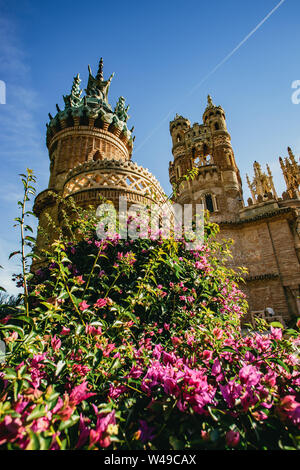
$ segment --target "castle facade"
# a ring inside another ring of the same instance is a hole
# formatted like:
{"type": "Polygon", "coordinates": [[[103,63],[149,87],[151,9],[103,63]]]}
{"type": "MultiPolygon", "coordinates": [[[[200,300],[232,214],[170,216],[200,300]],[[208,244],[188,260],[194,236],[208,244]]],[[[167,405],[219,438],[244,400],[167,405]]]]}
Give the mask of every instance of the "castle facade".
{"type": "MultiPolygon", "coordinates": [[[[279,160],[286,184],[286,189],[281,198],[277,195],[269,166],[264,173],[258,162],[254,162],[254,176],[252,180],[247,176],[251,196],[245,205],[243,197],[242,182],[231,143],[231,138],[226,126],[225,113],[221,106],[215,106],[209,96],[202,123],[191,124],[189,120],[179,115],[170,123],[173,159],[169,166],[170,183],[179,188],[174,202],[182,204],[202,203],[210,213],[210,219],[220,225],[220,237],[233,239],[231,267],[245,266],[249,271],[241,287],[248,296],[249,314],[263,311],[267,307],[286,320],[300,315],[300,195],[299,191],[300,169],[292,150],[288,147],[288,157],[279,160]],[[188,181],[183,177],[193,168],[197,168],[196,176],[188,181]]],[[[46,230],[49,216],[59,225],[61,217],[56,195],[66,199],[72,196],[80,206],[99,205],[99,195],[112,201],[117,207],[120,195],[126,197],[129,203],[147,204],[164,202],[165,196],[160,184],[151,173],[131,160],[134,138],[127,124],[129,106],[125,106],[125,99],[121,96],[113,109],[109,103],[108,93],[113,74],[105,81],[103,73],[103,63],[102,58],[95,76],[89,66],[89,78],[84,97],[81,92],[79,75],[75,76],[70,94],[64,97],[64,110],[56,104],[57,112],[55,116],[49,115],[46,140],[50,162],[50,176],[48,188],[35,197],[34,212],[39,217],[38,247],[43,248],[44,243],[41,229],[46,230]]]]}

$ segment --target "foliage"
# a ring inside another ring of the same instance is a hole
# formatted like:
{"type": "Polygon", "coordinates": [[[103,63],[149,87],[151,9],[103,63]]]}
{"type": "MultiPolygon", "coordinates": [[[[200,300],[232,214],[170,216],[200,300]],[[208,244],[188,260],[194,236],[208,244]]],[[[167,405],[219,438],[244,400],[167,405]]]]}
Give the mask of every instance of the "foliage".
{"type": "Polygon", "coordinates": [[[95,218],[81,211],[81,218],[76,217],[72,231],[80,234],[80,241],[61,236],[46,255],[47,261],[29,281],[28,292],[24,294],[24,303],[16,306],[17,311],[0,318],[0,331],[6,346],[6,361],[0,365],[0,447],[11,449],[129,449],[294,449],[299,448],[300,407],[299,400],[299,360],[298,355],[299,331],[283,329],[279,324],[270,327],[260,324],[258,330],[243,331],[239,321],[248,308],[245,297],[238,287],[239,279],[235,273],[227,268],[224,260],[228,254],[229,243],[216,241],[217,225],[206,222],[204,244],[195,251],[187,250],[185,240],[164,239],[159,232],[148,239],[121,240],[118,235],[100,241],[95,235],[95,218]]]}

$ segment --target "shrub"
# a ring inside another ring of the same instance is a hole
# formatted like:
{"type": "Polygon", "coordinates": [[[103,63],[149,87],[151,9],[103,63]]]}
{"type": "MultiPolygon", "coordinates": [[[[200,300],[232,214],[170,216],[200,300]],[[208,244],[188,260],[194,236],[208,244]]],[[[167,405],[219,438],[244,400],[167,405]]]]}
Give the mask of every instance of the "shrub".
{"type": "Polygon", "coordinates": [[[296,353],[300,334],[294,330],[283,330],[280,324],[272,326],[260,325],[260,331],[241,329],[241,318],[247,310],[247,302],[239,287],[240,278],[225,264],[229,244],[214,240],[219,227],[206,221],[204,244],[196,251],[186,250],[185,240],[166,240],[159,236],[155,239],[120,240],[118,235],[100,241],[95,235],[95,217],[78,209],[81,215],[72,229],[80,228],[82,238],[77,242],[62,237],[54,243],[44,266],[33,275],[22,274],[28,282],[27,299],[14,313],[1,319],[1,332],[7,348],[5,362],[0,365],[0,447],[11,449],[173,449],[299,449],[300,406],[299,401],[299,360],[296,353]]]}

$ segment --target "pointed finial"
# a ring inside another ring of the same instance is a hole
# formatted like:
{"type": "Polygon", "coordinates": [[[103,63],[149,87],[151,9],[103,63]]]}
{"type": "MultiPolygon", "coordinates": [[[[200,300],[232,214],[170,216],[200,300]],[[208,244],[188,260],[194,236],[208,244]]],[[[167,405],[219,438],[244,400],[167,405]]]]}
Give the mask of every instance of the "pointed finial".
{"type": "Polygon", "coordinates": [[[98,71],[97,74],[96,79],[99,81],[104,81],[103,72],[103,59],[101,56],[99,63],[98,71]]]}
{"type": "Polygon", "coordinates": [[[293,164],[297,164],[296,163],[295,157],[290,147],[287,148],[288,152],[288,153],[293,164]]]}
{"type": "Polygon", "coordinates": [[[58,105],[59,104],[56,104],[56,108],[59,113],[61,111],[58,105]]]}
{"type": "Polygon", "coordinates": [[[207,98],[208,105],[209,107],[213,106],[213,104],[212,99],[210,95],[208,95],[207,98]]]}

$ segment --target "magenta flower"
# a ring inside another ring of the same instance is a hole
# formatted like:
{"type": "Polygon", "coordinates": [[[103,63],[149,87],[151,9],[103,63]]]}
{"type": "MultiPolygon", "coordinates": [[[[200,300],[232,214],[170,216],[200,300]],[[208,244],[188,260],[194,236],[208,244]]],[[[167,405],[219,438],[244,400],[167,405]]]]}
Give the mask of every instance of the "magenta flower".
{"type": "Polygon", "coordinates": [[[79,426],[79,438],[75,447],[75,448],[79,448],[85,444],[88,439],[90,433],[90,429],[86,426],[86,422],[89,423],[91,419],[83,417],[82,413],[81,415],[80,413],[79,426]]]}
{"type": "Polygon", "coordinates": [[[287,418],[296,426],[300,429],[300,404],[296,399],[294,395],[286,395],[281,401],[279,406],[278,408],[278,412],[282,419],[284,420],[287,418]]]}
{"type": "Polygon", "coordinates": [[[71,331],[70,328],[63,326],[63,327],[60,334],[64,336],[67,336],[70,332],[71,331]]]}
{"type": "Polygon", "coordinates": [[[21,420],[18,418],[13,418],[9,415],[5,415],[4,419],[0,424],[0,445],[1,445],[8,442],[13,442],[18,439],[22,438],[23,432],[25,432],[25,428],[23,428],[21,420]]]}
{"type": "Polygon", "coordinates": [[[51,345],[54,351],[59,350],[61,346],[61,340],[54,335],[54,336],[51,340],[51,345]]]}
{"type": "Polygon", "coordinates": [[[100,308],[105,307],[108,301],[106,298],[99,298],[94,305],[95,308],[100,308]]]}
{"type": "Polygon", "coordinates": [[[105,448],[109,446],[111,442],[110,437],[111,433],[116,433],[116,427],[115,410],[108,414],[102,413],[98,414],[97,406],[93,405],[94,410],[97,415],[97,420],[96,427],[90,431],[90,446],[94,445],[99,444],[100,446],[105,448]]]}
{"type": "Polygon", "coordinates": [[[146,421],[144,420],[139,420],[140,429],[139,427],[140,435],[140,440],[144,443],[145,443],[152,440],[155,436],[154,431],[155,430],[154,427],[150,427],[146,421]]]}
{"type": "Polygon", "coordinates": [[[70,403],[77,405],[78,404],[90,397],[96,395],[96,393],[91,392],[87,392],[87,381],[85,381],[73,389],[70,395],[70,403]]]}
{"type": "Polygon", "coordinates": [[[250,386],[254,386],[258,384],[262,375],[255,367],[251,365],[247,365],[242,368],[239,373],[239,376],[241,380],[241,382],[245,384],[250,386]]]}
{"type": "Polygon", "coordinates": [[[236,447],[238,444],[240,440],[240,435],[238,431],[235,431],[231,430],[226,433],[226,444],[231,447],[236,447]]]}
{"type": "Polygon", "coordinates": [[[88,325],[87,323],[85,330],[86,334],[89,334],[93,336],[101,335],[102,334],[102,330],[101,327],[96,327],[92,325],[88,325]]]}
{"type": "Polygon", "coordinates": [[[115,349],[115,344],[113,343],[111,343],[107,345],[105,350],[103,352],[103,356],[108,357],[113,350],[115,349]]]}
{"type": "Polygon", "coordinates": [[[282,339],[282,329],[280,328],[275,328],[271,326],[271,337],[276,340],[279,341],[282,339]]]}
{"type": "Polygon", "coordinates": [[[90,307],[90,306],[85,300],[79,303],[79,309],[82,311],[84,311],[90,307]]]}

